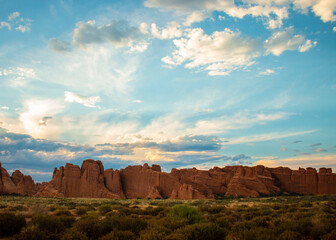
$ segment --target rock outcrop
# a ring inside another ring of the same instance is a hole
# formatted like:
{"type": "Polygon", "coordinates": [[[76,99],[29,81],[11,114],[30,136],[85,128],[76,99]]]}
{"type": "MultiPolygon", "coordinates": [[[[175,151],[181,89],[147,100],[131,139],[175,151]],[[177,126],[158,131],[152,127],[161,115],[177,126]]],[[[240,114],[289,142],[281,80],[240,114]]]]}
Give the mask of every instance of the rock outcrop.
{"type": "Polygon", "coordinates": [[[2,168],[1,163],[0,164],[0,194],[10,194],[29,195],[31,196],[36,194],[46,183],[35,183],[31,176],[27,176],[23,174],[18,170],[14,171],[11,177],[8,173],[6,169],[2,168]]]}
{"type": "Polygon", "coordinates": [[[105,185],[104,168],[101,161],[96,161],[89,159],[84,161],[81,167],[74,165],[68,162],[65,167],[60,167],[60,169],[55,168],[54,171],[52,180],[43,188],[37,193],[37,196],[50,197],[77,197],[100,198],[121,198],[121,196],[114,193],[109,190],[105,185]]]}
{"type": "Polygon", "coordinates": [[[116,170],[110,169],[104,170],[102,162],[89,159],[84,161],[81,167],[68,163],[63,167],[55,168],[52,179],[49,183],[35,184],[31,177],[25,176],[19,171],[15,171],[10,178],[6,170],[0,166],[0,192],[5,194],[16,193],[23,195],[33,195],[47,197],[83,197],[106,198],[149,198],[154,199],[159,198],[182,199],[209,199],[221,196],[233,196],[256,197],[281,193],[296,193],[308,195],[313,194],[336,194],[336,174],[332,173],[331,168],[320,168],[318,172],[313,168],[293,170],[286,167],[270,168],[259,166],[250,167],[242,166],[227,166],[222,168],[216,167],[209,170],[187,169],[172,169],[170,173],[162,172],[160,166],[153,164],[150,168],[148,164],[133,166],[129,166],[124,169],[116,170]]]}
{"type": "Polygon", "coordinates": [[[3,194],[9,194],[16,193],[17,191],[16,185],[14,184],[9,175],[6,169],[2,168],[1,163],[0,164],[0,193],[3,194]]]}

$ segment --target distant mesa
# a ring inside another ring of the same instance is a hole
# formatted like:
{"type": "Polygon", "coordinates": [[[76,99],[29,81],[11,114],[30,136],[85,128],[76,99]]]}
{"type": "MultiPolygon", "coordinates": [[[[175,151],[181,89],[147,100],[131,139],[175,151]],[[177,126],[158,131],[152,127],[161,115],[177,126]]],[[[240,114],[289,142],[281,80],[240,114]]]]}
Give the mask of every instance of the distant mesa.
{"type": "Polygon", "coordinates": [[[328,194],[336,194],[336,174],[329,168],[320,168],[318,174],[315,168],[292,170],[286,167],[268,168],[260,165],[252,167],[238,166],[215,167],[209,170],[187,169],[172,169],[170,173],[162,172],[159,165],[153,164],[150,168],[148,164],[133,166],[129,166],[124,169],[116,170],[110,169],[104,170],[102,162],[89,159],[83,162],[81,167],[68,163],[63,167],[55,168],[52,180],[47,183],[35,183],[30,176],[25,176],[18,169],[10,176],[6,170],[0,166],[0,194],[13,194],[46,197],[74,197],[128,199],[133,198],[149,198],[154,199],[158,198],[183,199],[189,200],[194,199],[211,199],[221,196],[228,196],[257,197],[283,193],[294,193],[307,195],[328,194]]]}

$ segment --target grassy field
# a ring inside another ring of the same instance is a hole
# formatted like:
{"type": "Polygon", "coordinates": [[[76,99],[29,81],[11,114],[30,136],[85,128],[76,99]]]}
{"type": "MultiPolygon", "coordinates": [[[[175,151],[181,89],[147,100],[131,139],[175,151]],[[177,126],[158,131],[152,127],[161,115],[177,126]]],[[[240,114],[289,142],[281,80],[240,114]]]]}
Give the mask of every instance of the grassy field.
{"type": "Polygon", "coordinates": [[[229,240],[240,239],[320,239],[326,240],[336,239],[336,195],[322,196],[288,196],[257,198],[230,198],[218,200],[195,200],[191,201],[177,200],[160,200],[138,199],[118,200],[104,199],[62,198],[43,198],[12,196],[0,196],[0,239],[32,239],[36,240],[55,239],[104,239],[127,240],[138,239],[147,240],[151,239],[180,240],[216,240],[225,239],[229,240]]]}

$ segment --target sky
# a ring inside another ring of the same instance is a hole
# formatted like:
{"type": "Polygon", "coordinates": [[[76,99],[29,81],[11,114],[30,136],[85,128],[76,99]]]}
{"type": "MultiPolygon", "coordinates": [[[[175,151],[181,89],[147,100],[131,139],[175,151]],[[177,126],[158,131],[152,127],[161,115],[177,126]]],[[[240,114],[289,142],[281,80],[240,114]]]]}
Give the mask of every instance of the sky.
{"type": "Polygon", "coordinates": [[[148,163],[161,165],[165,172],[174,168],[191,168],[208,169],[214,166],[241,165],[252,166],[261,164],[270,167],[287,166],[293,169],[300,167],[330,167],[336,170],[336,0],[200,0],[90,1],[0,0],[0,163],[10,172],[17,169],[39,181],[50,181],[54,167],[62,166],[69,162],[80,165],[84,159],[100,159],[106,168],[120,169],[127,166],[148,163]]]}

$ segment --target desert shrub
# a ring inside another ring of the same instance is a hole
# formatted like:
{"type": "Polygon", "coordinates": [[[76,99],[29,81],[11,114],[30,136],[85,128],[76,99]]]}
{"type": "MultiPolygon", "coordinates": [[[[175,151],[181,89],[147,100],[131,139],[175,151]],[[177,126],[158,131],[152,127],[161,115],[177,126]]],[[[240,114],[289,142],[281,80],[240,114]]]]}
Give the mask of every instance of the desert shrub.
{"type": "Polygon", "coordinates": [[[223,206],[211,206],[213,207],[209,207],[207,211],[211,214],[214,214],[224,212],[226,211],[226,208],[223,206]]]}
{"type": "Polygon", "coordinates": [[[198,224],[189,225],[176,231],[178,232],[177,233],[183,234],[187,240],[205,240],[203,239],[210,240],[216,240],[225,239],[225,237],[227,233],[224,229],[220,228],[218,225],[211,223],[196,223],[198,224]]]}
{"type": "Polygon", "coordinates": [[[133,233],[130,231],[123,231],[115,230],[110,233],[100,238],[100,240],[132,240],[136,239],[134,233],[133,233]]]}
{"type": "Polygon", "coordinates": [[[66,216],[52,216],[45,214],[35,214],[32,218],[32,224],[38,226],[39,230],[45,231],[49,233],[59,233],[72,226],[75,221],[76,220],[72,217],[66,216]]]}
{"type": "Polygon", "coordinates": [[[102,236],[102,226],[97,216],[91,215],[85,215],[75,222],[74,227],[76,230],[84,234],[90,239],[97,239],[102,236]]]}
{"type": "Polygon", "coordinates": [[[335,240],[336,238],[336,230],[331,231],[330,233],[326,234],[322,237],[322,240],[335,240]]]}
{"type": "Polygon", "coordinates": [[[112,210],[112,206],[109,204],[102,204],[104,205],[100,205],[98,208],[99,212],[103,214],[105,214],[111,211],[112,210]]]}
{"type": "Polygon", "coordinates": [[[182,219],[180,219],[169,217],[165,217],[158,220],[156,220],[156,224],[161,226],[165,228],[171,230],[169,231],[173,231],[186,225],[186,221],[182,219]]]}
{"type": "Polygon", "coordinates": [[[256,226],[261,227],[268,227],[269,223],[269,222],[271,219],[271,218],[267,216],[262,216],[264,217],[257,216],[259,217],[256,217],[251,220],[256,226]]]}
{"type": "Polygon", "coordinates": [[[297,240],[301,239],[301,235],[297,232],[295,232],[287,230],[287,231],[284,232],[279,235],[279,239],[284,240],[297,240]]]}
{"type": "Polygon", "coordinates": [[[149,228],[151,229],[146,229],[145,231],[141,232],[140,237],[139,239],[142,240],[160,240],[164,238],[166,234],[164,232],[160,232],[160,231],[154,228],[149,228]]]}
{"type": "Polygon", "coordinates": [[[19,233],[21,230],[26,224],[24,216],[20,215],[17,215],[13,213],[0,213],[0,235],[4,236],[9,235],[11,235],[19,233]]]}
{"type": "Polygon", "coordinates": [[[164,237],[163,240],[187,240],[187,237],[183,234],[180,232],[174,232],[164,237]]]}
{"type": "Polygon", "coordinates": [[[279,223],[276,227],[275,225],[274,231],[277,233],[275,234],[280,234],[288,230],[289,231],[297,232],[303,235],[308,235],[310,232],[312,228],[312,223],[310,218],[302,218],[304,219],[300,219],[293,221],[285,221],[279,222],[279,223]]]}
{"type": "Polygon", "coordinates": [[[226,229],[230,229],[232,225],[232,224],[228,217],[224,216],[222,217],[220,217],[215,220],[215,223],[222,228],[226,229]]]}
{"type": "Polygon", "coordinates": [[[78,215],[82,215],[86,214],[88,210],[87,207],[83,206],[78,206],[77,208],[76,206],[75,213],[78,215]]]}
{"type": "Polygon", "coordinates": [[[139,218],[127,217],[120,217],[119,220],[119,229],[125,231],[130,231],[138,235],[140,231],[144,230],[147,226],[147,221],[144,220],[139,218]]]}
{"type": "Polygon", "coordinates": [[[238,238],[238,239],[251,240],[270,240],[277,239],[276,235],[275,237],[271,229],[259,227],[252,227],[254,228],[246,229],[242,229],[235,233],[238,238]]]}
{"type": "Polygon", "coordinates": [[[66,209],[58,209],[60,210],[56,210],[55,213],[56,216],[71,216],[72,215],[70,211],[66,209]]]}
{"type": "Polygon", "coordinates": [[[26,228],[19,234],[14,236],[13,239],[16,240],[48,240],[52,239],[50,235],[46,231],[42,231],[36,226],[32,225],[32,226],[26,228]]]}
{"type": "Polygon", "coordinates": [[[161,206],[155,208],[151,207],[147,207],[144,211],[144,214],[147,215],[155,216],[160,215],[164,215],[165,211],[166,213],[166,208],[161,206]]]}
{"type": "Polygon", "coordinates": [[[27,211],[28,209],[28,208],[22,205],[15,205],[17,206],[12,206],[7,209],[10,211],[18,211],[22,212],[23,211],[27,211]]]}
{"type": "Polygon", "coordinates": [[[311,202],[307,201],[303,201],[298,205],[301,207],[305,208],[309,208],[313,206],[311,202]]]}
{"type": "Polygon", "coordinates": [[[83,233],[79,232],[75,229],[72,228],[72,229],[67,230],[63,236],[62,235],[62,240],[88,240],[87,236],[83,233]]]}
{"type": "Polygon", "coordinates": [[[202,221],[202,217],[198,211],[193,207],[191,207],[187,205],[177,205],[171,208],[169,213],[170,217],[183,220],[184,221],[188,224],[192,224],[201,222],[202,221]]]}

